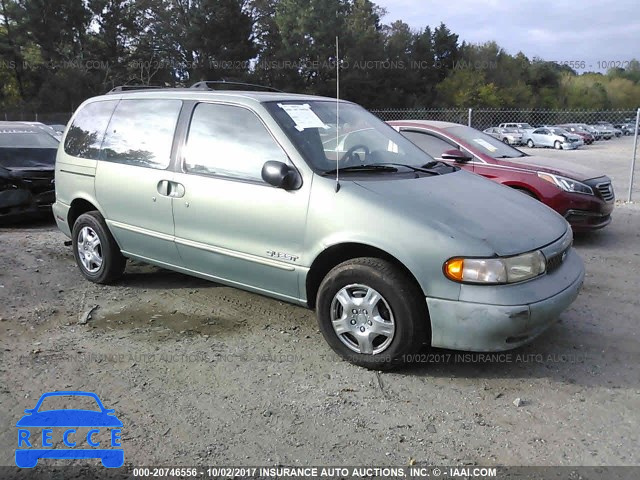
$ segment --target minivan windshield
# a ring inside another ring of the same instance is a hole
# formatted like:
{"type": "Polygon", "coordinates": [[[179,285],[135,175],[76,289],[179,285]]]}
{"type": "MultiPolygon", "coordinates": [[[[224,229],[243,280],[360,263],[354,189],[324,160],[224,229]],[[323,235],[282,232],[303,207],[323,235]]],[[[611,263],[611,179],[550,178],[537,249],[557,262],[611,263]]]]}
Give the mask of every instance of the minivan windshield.
{"type": "MultiPolygon", "coordinates": [[[[433,158],[416,146],[387,124],[360,106],[347,103],[339,103],[339,110],[335,101],[309,100],[266,102],[266,107],[308,162],[313,168],[322,172],[332,172],[337,168],[358,167],[358,165],[377,166],[387,165],[421,167],[435,161],[433,158]]],[[[394,171],[395,169],[371,168],[377,173],[394,171]]]]}
{"type": "Polygon", "coordinates": [[[526,156],[523,152],[493,137],[471,127],[460,125],[447,128],[446,131],[457,137],[466,143],[480,150],[485,154],[493,158],[517,158],[526,156]]]}

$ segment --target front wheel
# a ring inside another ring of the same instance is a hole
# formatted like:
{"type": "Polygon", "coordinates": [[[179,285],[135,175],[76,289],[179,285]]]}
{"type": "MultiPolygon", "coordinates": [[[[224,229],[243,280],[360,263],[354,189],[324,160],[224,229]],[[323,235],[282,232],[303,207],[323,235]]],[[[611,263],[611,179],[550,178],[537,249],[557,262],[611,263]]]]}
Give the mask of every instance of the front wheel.
{"type": "Polygon", "coordinates": [[[527,146],[530,148],[534,148],[534,144],[533,140],[529,139],[527,142],[527,146]]]}
{"type": "Polygon", "coordinates": [[[504,141],[502,142],[508,145],[510,144],[509,139],[505,137],[505,139],[504,137],[502,141],[504,141]]]}
{"type": "Polygon", "coordinates": [[[424,294],[411,278],[397,266],[388,261],[376,258],[363,257],[344,262],[331,270],[321,283],[317,296],[317,317],[319,327],[325,339],[336,353],[353,364],[376,370],[389,369],[407,360],[407,356],[415,353],[429,338],[430,325],[424,294]]]}
{"type": "Polygon", "coordinates": [[[554,147],[557,151],[558,150],[562,149],[562,145],[560,141],[555,141],[554,143],[554,147]]]}
{"type": "Polygon", "coordinates": [[[95,210],[87,213],[80,215],[74,224],[72,234],[73,253],[77,264],[82,274],[89,280],[96,283],[105,284],[117,280],[123,273],[126,263],[126,259],[121,253],[119,247],[110,232],[101,214],[95,210]]]}

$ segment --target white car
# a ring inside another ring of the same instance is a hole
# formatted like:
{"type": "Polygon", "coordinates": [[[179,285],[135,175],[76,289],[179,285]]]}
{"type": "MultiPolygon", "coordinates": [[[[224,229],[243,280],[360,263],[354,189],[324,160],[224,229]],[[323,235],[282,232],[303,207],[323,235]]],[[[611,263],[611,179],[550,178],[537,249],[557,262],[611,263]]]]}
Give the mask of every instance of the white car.
{"type": "Polygon", "coordinates": [[[484,130],[483,132],[507,144],[514,145],[519,145],[523,144],[523,135],[517,128],[511,127],[506,127],[502,128],[498,127],[492,127],[484,130]]]}
{"type": "Polygon", "coordinates": [[[572,134],[562,128],[554,127],[542,127],[525,133],[525,141],[527,146],[531,148],[538,147],[551,147],[559,150],[562,149],[568,150],[575,149],[584,144],[582,138],[577,135],[572,134]]]}

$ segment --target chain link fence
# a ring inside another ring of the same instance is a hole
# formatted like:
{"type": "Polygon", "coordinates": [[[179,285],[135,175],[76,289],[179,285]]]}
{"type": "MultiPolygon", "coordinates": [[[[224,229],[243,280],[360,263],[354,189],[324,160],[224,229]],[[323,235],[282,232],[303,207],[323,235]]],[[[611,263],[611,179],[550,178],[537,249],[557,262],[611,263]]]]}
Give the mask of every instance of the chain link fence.
{"type": "MultiPolygon", "coordinates": [[[[590,125],[596,125],[602,122],[610,123],[624,135],[635,135],[633,156],[630,172],[630,180],[628,200],[631,200],[631,193],[632,189],[639,132],[635,127],[637,110],[602,110],[598,111],[582,110],[534,110],[512,109],[487,109],[441,108],[439,109],[398,109],[372,110],[372,112],[385,121],[396,120],[429,120],[451,122],[467,125],[482,130],[505,123],[526,123],[534,127],[546,125],[559,125],[571,123],[582,123],[590,125]]],[[[22,111],[0,112],[0,121],[19,121],[40,122],[51,125],[56,124],[66,125],[73,113],[39,113],[28,110],[22,111]]]]}
{"type": "MultiPolygon", "coordinates": [[[[613,110],[595,111],[573,110],[529,110],[507,109],[448,109],[399,109],[373,110],[371,111],[385,121],[396,120],[434,120],[465,124],[481,130],[504,123],[527,123],[534,127],[545,125],[556,125],[570,123],[583,123],[591,125],[600,122],[607,122],[616,125],[629,124],[633,126],[636,116],[636,110],[613,110]]],[[[0,112],[0,120],[9,121],[20,121],[41,122],[47,124],[66,124],[72,116],[72,112],[64,113],[40,113],[28,111],[0,112]]]]}
{"type": "Polygon", "coordinates": [[[526,124],[535,127],[570,124],[583,124],[592,125],[598,129],[598,125],[604,123],[611,124],[616,136],[635,136],[629,176],[629,187],[626,201],[631,201],[632,197],[639,131],[636,120],[640,110],[534,110],[512,109],[452,109],[442,108],[440,109],[396,109],[372,110],[372,112],[385,121],[400,120],[425,120],[451,122],[462,124],[481,130],[506,124],[526,124]]]}
{"type": "Polygon", "coordinates": [[[534,127],[546,125],[556,125],[572,123],[582,123],[590,125],[605,122],[618,126],[627,124],[631,126],[625,134],[632,134],[631,128],[635,125],[636,110],[611,110],[597,111],[575,110],[531,110],[509,109],[472,109],[403,109],[373,110],[371,111],[385,121],[398,120],[427,120],[442,121],[465,124],[480,130],[500,125],[502,123],[527,123],[534,127]]]}
{"type": "Polygon", "coordinates": [[[4,112],[0,113],[0,121],[16,121],[39,122],[52,125],[55,124],[59,124],[66,125],[73,113],[40,113],[28,111],[13,111],[11,112],[4,112]]]}

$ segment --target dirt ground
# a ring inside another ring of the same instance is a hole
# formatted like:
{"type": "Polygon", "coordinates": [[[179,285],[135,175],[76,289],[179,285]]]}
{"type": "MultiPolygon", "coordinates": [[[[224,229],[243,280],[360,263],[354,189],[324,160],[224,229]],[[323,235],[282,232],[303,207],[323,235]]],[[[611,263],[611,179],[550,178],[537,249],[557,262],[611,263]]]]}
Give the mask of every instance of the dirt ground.
{"type": "Polygon", "coordinates": [[[407,465],[414,459],[418,464],[539,465],[640,465],[640,359],[638,275],[640,268],[640,204],[617,205],[613,223],[602,231],[576,238],[576,248],[586,263],[587,273],[583,291],[558,324],[531,345],[493,358],[442,350],[427,351],[418,364],[393,373],[375,373],[345,363],[332,354],[318,330],[313,312],[268,298],[139,264],[129,263],[125,277],[116,286],[98,286],[85,281],[75,265],[70,247],[63,246],[64,237],[51,222],[0,228],[0,419],[0,465],[12,465],[17,436],[15,422],[48,390],[83,390],[95,392],[124,424],[122,436],[126,465],[407,465]],[[84,314],[97,305],[88,322],[82,324],[84,314]]]}

